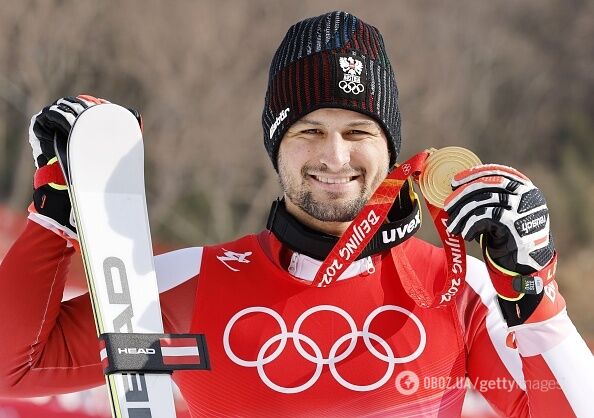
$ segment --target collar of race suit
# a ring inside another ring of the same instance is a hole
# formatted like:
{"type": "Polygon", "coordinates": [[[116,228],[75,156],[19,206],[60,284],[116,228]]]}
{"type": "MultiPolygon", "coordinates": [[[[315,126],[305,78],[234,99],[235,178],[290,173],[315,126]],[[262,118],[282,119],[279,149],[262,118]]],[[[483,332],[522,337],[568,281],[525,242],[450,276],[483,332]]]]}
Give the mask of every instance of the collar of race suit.
{"type": "MultiPolygon", "coordinates": [[[[386,251],[404,242],[418,231],[421,225],[421,214],[418,199],[409,180],[403,186],[397,198],[391,208],[386,221],[379,229],[365,248],[357,258],[357,260],[386,251]]],[[[338,241],[339,237],[317,231],[302,224],[286,210],[284,199],[278,199],[273,202],[268,219],[266,228],[274,234],[277,239],[293,251],[303,254],[318,260],[324,260],[338,241]]]]}

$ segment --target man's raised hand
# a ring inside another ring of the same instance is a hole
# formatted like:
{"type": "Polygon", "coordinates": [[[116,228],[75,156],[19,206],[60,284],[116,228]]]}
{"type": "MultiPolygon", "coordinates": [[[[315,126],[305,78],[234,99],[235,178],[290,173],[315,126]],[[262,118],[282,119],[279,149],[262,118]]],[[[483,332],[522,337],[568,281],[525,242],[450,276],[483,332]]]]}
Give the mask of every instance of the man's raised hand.
{"type": "Polygon", "coordinates": [[[455,234],[460,234],[466,241],[481,238],[483,248],[487,257],[498,266],[515,273],[528,274],[541,270],[552,258],[555,252],[550,230],[549,213],[544,196],[525,175],[510,167],[492,164],[474,167],[457,174],[452,181],[453,193],[446,199],[445,208],[449,215],[448,232],[455,234]]]}

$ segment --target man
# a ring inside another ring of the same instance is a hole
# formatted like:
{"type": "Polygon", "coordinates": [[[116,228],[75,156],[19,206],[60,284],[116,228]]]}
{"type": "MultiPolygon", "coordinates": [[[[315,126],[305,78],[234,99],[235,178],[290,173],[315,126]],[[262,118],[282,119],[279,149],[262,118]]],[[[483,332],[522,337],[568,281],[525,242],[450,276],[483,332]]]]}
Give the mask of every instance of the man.
{"type": "MultiPolygon", "coordinates": [[[[155,258],[165,330],[172,333],[193,332],[206,334],[212,368],[210,372],[177,372],[173,375],[194,416],[460,416],[467,376],[497,410],[507,416],[590,416],[594,410],[588,403],[594,371],[592,356],[569,319],[554,280],[537,294],[522,294],[511,285],[516,274],[528,275],[551,266],[556,260],[545,199],[525,176],[504,166],[486,166],[459,174],[454,181],[457,191],[448,199],[449,231],[470,240],[480,236],[487,264],[468,257],[467,283],[448,304],[439,308],[421,308],[403,284],[405,275],[415,273],[428,294],[447,271],[444,251],[410,236],[418,229],[418,200],[407,183],[389,213],[385,231],[401,228],[397,239],[375,239],[334,284],[321,289],[310,284],[324,258],[394,165],[400,151],[400,117],[395,77],[378,30],[346,12],[333,12],[292,25],[273,58],[263,114],[264,143],[284,189],[284,200],[274,203],[266,230],[225,244],[174,251],[155,258]]],[[[88,295],[60,303],[76,230],[71,223],[69,198],[54,173],[53,134],[67,135],[77,114],[101,100],[81,96],[61,99],[32,118],[30,137],[38,170],[29,224],[7,255],[0,269],[0,336],[10,343],[0,345],[0,395],[31,396],[78,390],[104,383],[88,295]]]]}

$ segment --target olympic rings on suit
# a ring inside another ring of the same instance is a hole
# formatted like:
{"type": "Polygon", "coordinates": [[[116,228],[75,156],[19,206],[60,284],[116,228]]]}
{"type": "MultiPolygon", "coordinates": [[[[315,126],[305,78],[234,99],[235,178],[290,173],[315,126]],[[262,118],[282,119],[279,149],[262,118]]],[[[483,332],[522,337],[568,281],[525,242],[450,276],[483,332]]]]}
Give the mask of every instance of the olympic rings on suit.
{"type": "Polygon", "coordinates": [[[313,386],[322,374],[324,365],[328,365],[330,371],[335,380],[344,387],[351,390],[362,392],[374,390],[384,385],[392,375],[396,364],[400,364],[413,361],[421,355],[425,348],[427,336],[423,324],[415,314],[404,308],[394,305],[387,305],[378,307],[367,316],[362,330],[358,330],[355,321],[344,309],[331,305],[319,305],[308,309],[299,316],[295,323],[293,330],[289,331],[283,318],[277,312],[270,308],[258,306],[246,308],[236,313],[228,322],[223,335],[223,345],[225,352],[231,361],[240,366],[251,368],[255,367],[262,382],[271,389],[281,393],[298,393],[306,390],[313,386]],[[259,350],[255,360],[246,360],[237,356],[232,349],[230,343],[230,333],[236,322],[244,316],[253,313],[261,313],[271,316],[279,325],[280,333],[268,339],[259,350]],[[396,357],[392,349],[386,340],[369,330],[374,319],[380,314],[387,311],[395,311],[408,316],[419,329],[420,339],[418,347],[409,355],[402,357],[396,357]],[[285,349],[288,339],[292,339],[294,345],[298,353],[306,360],[317,365],[314,373],[310,379],[301,385],[293,387],[287,387],[281,386],[271,381],[264,371],[264,366],[277,359],[285,349]],[[337,364],[345,359],[354,352],[359,336],[363,339],[364,344],[374,357],[387,363],[386,373],[378,380],[372,384],[360,385],[349,382],[340,375],[336,367],[337,364]],[[314,340],[300,332],[303,322],[313,314],[324,311],[336,313],[345,319],[351,331],[342,336],[332,345],[327,358],[324,357],[319,346],[314,340]],[[278,347],[266,357],[266,353],[275,342],[279,342],[278,347]],[[374,347],[371,340],[379,344],[385,351],[384,355],[374,347]],[[337,355],[339,348],[350,339],[348,346],[341,354],[337,355]],[[315,355],[312,355],[302,347],[302,343],[308,345],[315,355]]]}

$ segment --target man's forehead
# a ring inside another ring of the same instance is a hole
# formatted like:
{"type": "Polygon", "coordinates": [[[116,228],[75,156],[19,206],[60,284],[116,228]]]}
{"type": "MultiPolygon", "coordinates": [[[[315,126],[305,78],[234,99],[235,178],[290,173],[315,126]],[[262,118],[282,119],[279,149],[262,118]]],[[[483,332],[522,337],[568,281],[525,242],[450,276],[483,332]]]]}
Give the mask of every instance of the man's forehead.
{"type": "Polygon", "coordinates": [[[334,124],[338,124],[351,127],[358,126],[364,126],[380,128],[379,124],[372,118],[364,114],[350,110],[335,108],[322,108],[307,114],[295,122],[294,125],[301,124],[305,124],[317,126],[325,126],[334,124]]]}

